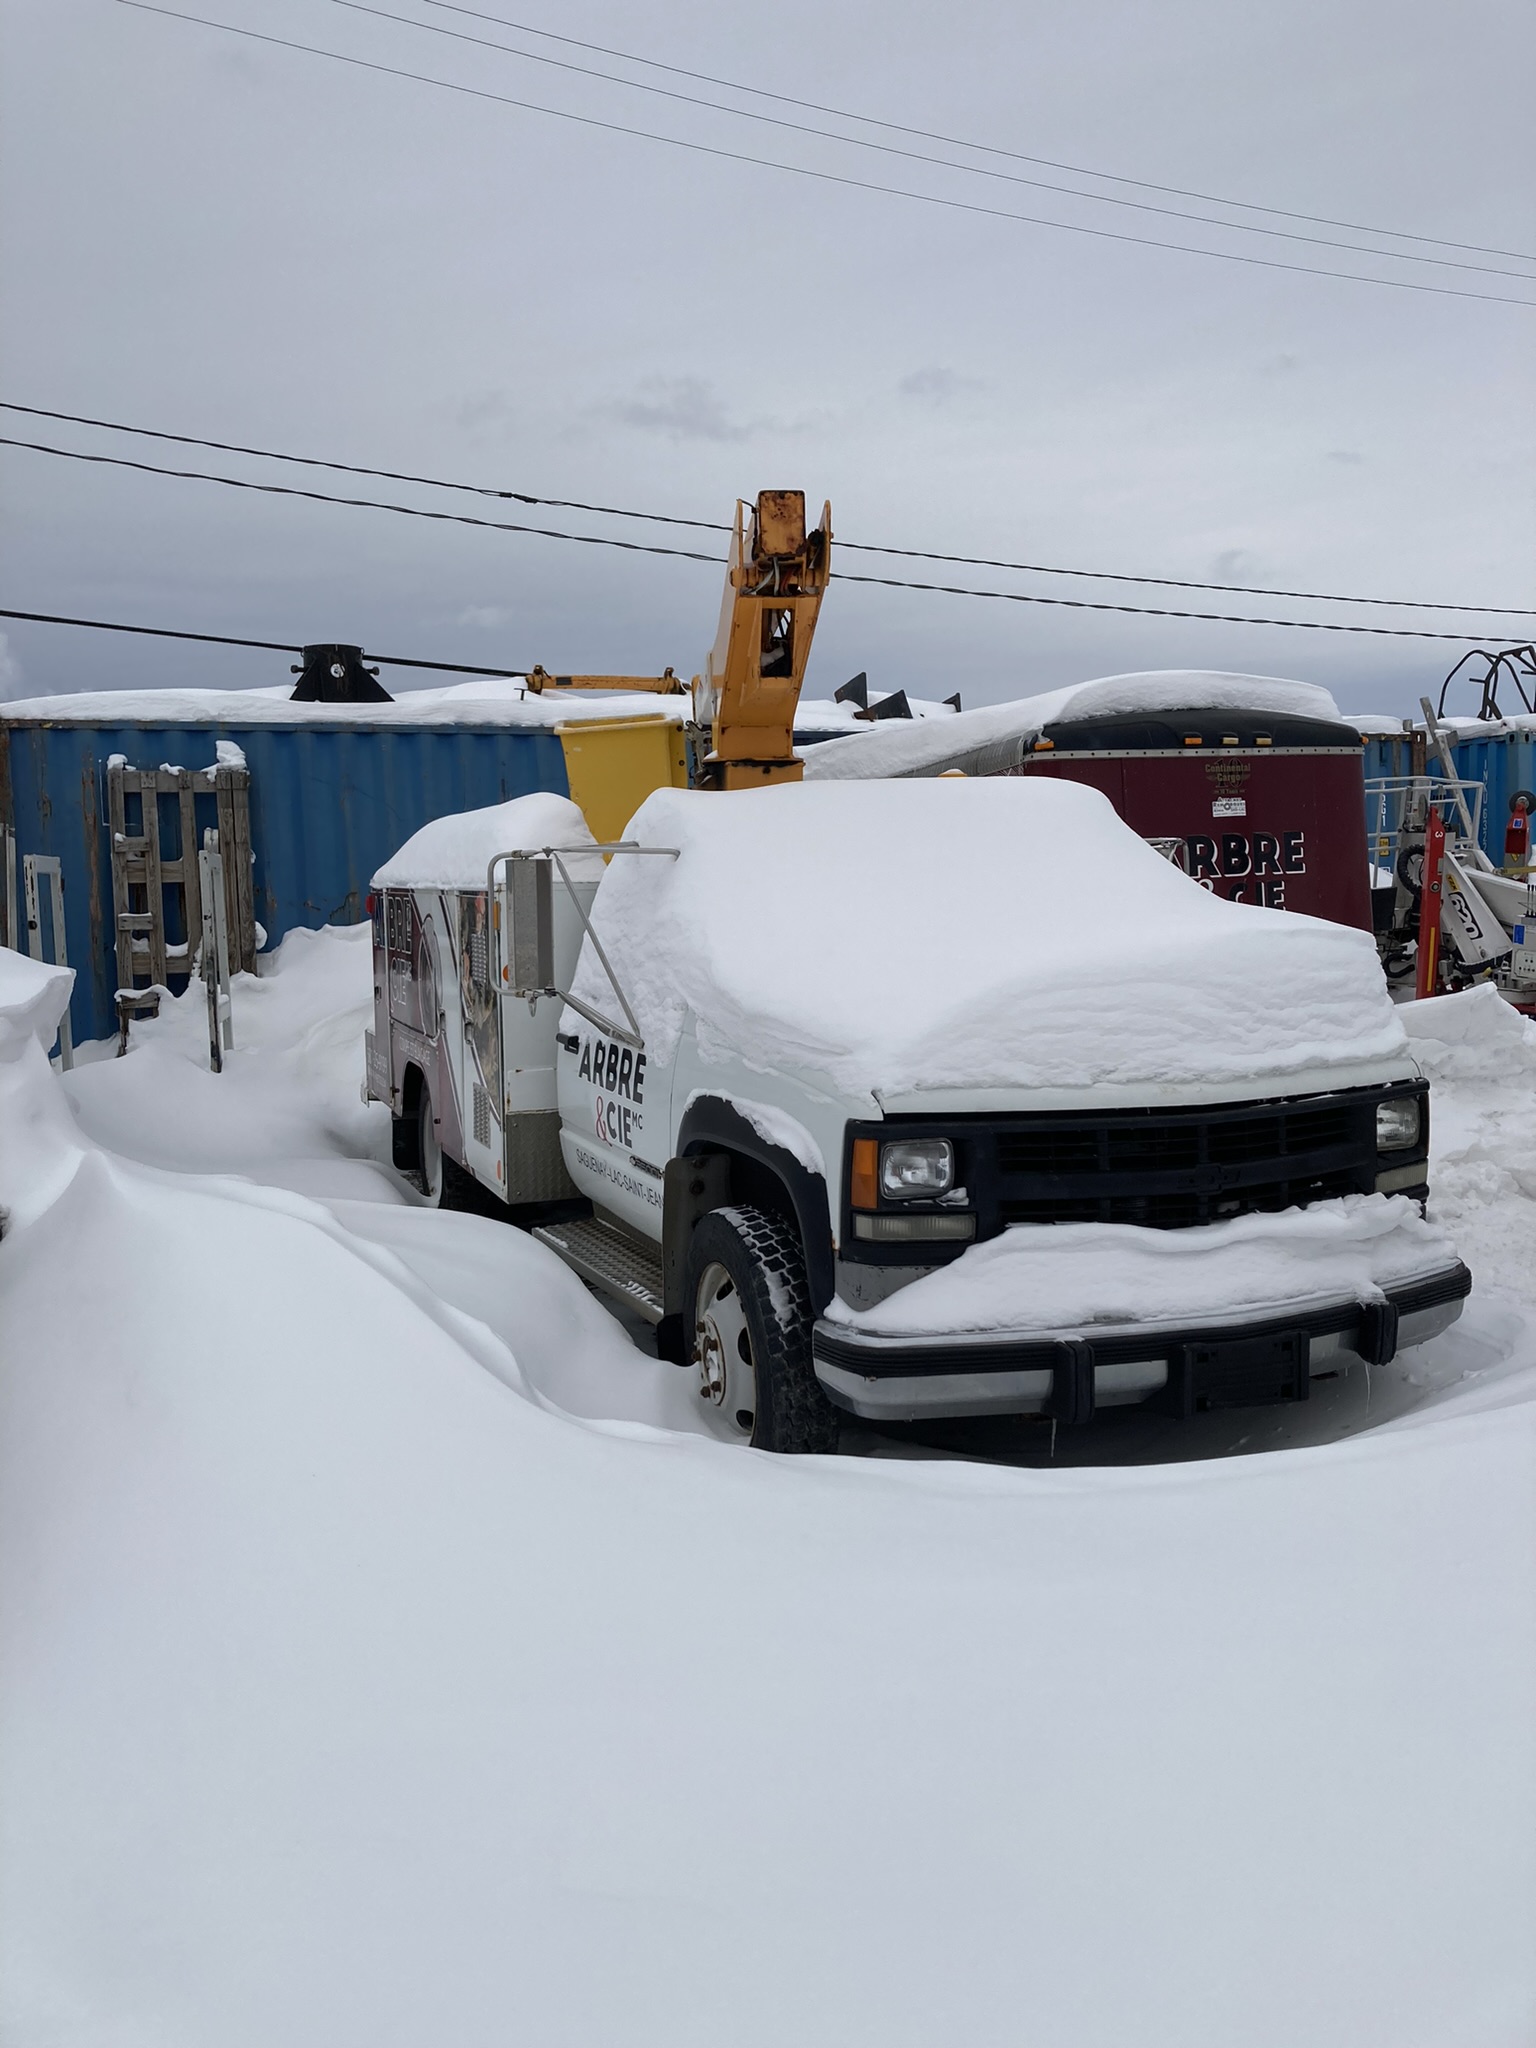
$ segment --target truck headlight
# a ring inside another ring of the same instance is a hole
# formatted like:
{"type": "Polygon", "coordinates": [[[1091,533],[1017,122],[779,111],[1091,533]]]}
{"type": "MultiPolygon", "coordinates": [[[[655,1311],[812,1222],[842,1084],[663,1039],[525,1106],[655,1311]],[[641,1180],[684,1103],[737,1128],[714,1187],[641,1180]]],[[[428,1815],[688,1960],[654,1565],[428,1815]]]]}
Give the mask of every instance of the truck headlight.
{"type": "Polygon", "coordinates": [[[1418,1096],[1401,1096],[1380,1102],[1376,1110],[1376,1139],[1378,1152],[1384,1152],[1405,1149],[1418,1143],[1421,1131],[1421,1114],[1418,1096]]]}
{"type": "Polygon", "coordinates": [[[883,1144],[880,1153],[880,1192],[887,1199],[936,1199],[952,1187],[955,1175],[954,1147],[947,1139],[914,1139],[883,1144]]]}

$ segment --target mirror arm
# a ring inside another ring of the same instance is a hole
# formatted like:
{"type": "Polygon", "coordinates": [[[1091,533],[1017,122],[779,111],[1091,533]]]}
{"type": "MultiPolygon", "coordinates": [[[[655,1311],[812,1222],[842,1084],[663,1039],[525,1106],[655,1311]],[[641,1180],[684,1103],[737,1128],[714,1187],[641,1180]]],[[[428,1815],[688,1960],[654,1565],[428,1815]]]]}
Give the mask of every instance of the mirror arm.
{"type": "MultiPolygon", "coordinates": [[[[601,1031],[640,1052],[645,1048],[639,1025],[563,863],[560,852],[653,855],[679,859],[681,849],[641,846],[633,842],[613,842],[580,847],[512,849],[495,855],[487,866],[487,898],[494,907],[496,900],[496,870],[509,860],[542,856],[551,860],[562,881],[585,934],[590,941],[624,1013],[629,1028],[620,1027],[568,992],[554,987],[538,992],[562,999],[601,1031]]],[[[500,994],[502,977],[500,916],[492,915],[492,985],[500,994]]]]}

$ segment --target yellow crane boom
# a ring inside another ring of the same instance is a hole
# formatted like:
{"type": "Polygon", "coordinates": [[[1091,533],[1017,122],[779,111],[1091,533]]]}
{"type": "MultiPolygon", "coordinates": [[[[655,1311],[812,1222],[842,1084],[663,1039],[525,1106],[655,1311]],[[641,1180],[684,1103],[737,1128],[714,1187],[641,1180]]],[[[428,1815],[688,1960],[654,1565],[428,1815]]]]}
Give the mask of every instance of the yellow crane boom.
{"type": "Polygon", "coordinates": [[[820,526],[807,534],[804,493],[793,489],[761,492],[752,506],[738,500],[717,637],[701,676],[692,681],[695,723],[709,728],[712,743],[701,769],[710,787],[733,789],[801,779],[801,765],[793,753],[793,724],[817,617],[830,575],[831,514],[825,505],[820,526]]]}

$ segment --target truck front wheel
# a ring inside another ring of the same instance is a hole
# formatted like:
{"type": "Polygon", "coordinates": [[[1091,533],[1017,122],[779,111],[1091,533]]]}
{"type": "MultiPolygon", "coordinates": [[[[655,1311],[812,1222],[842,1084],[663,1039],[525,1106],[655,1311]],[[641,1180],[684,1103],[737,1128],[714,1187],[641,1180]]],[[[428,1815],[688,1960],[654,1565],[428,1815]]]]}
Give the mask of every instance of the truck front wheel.
{"type": "Polygon", "coordinates": [[[697,1374],[700,1408],[711,1433],[724,1440],[781,1452],[831,1452],[837,1447],[838,1418],[814,1374],[811,1343],[812,1315],[803,1252],[794,1228],[778,1216],[745,1205],[712,1211],[701,1219],[690,1242],[685,1277],[690,1369],[697,1374]]]}

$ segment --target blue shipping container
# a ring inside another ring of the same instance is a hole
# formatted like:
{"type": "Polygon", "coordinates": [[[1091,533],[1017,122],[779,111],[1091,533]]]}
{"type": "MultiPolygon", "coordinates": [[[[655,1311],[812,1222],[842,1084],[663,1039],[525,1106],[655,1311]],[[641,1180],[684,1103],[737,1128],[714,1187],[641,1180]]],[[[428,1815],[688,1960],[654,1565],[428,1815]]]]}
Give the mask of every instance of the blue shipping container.
{"type": "Polygon", "coordinates": [[[301,723],[94,721],[0,715],[0,820],[16,834],[17,874],[24,854],[57,855],[62,866],[68,959],[77,974],[70,1018],[76,1042],[114,1034],[117,979],[105,771],[114,754],[137,768],[209,766],[221,739],[240,746],[250,772],[250,819],[256,916],[273,946],[291,929],[359,922],[373,872],[418,828],[438,817],[543,790],[569,794],[561,742],[548,728],[487,724],[365,724],[355,713],[333,723],[310,716],[301,723]]]}
{"type": "MultiPolygon", "coordinates": [[[[1479,733],[1449,732],[1452,756],[1459,778],[1486,786],[1479,843],[1497,866],[1504,860],[1504,837],[1513,796],[1520,791],[1536,791],[1536,731],[1528,727],[1499,729],[1479,733]]],[[[1411,772],[1411,747],[1406,735],[1370,736],[1365,747],[1365,780],[1407,777],[1411,772]]],[[[1368,830],[1375,829],[1368,802],[1368,830]]],[[[1431,756],[1430,772],[1439,772],[1431,756]]]]}

